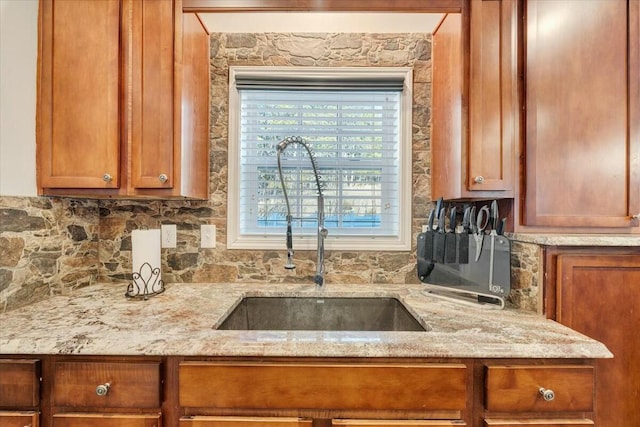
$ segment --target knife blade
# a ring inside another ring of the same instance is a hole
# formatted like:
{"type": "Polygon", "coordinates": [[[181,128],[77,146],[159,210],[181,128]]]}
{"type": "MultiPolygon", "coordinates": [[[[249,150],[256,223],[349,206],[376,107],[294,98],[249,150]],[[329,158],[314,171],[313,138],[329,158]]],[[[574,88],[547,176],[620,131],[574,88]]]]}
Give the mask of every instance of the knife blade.
{"type": "Polygon", "coordinates": [[[456,207],[454,206],[450,208],[449,219],[449,227],[446,232],[445,239],[445,263],[456,263],[457,259],[457,250],[455,229],[457,220],[456,217],[456,207]]]}
{"type": "Polygon", "coordinates": [[[471,230],[470,226],[471,206],[468,205],[464,207],[462,225],[463,230],[462,233],[458,235],[458,264],[468,264],[469,260],[469,235],[471,230]]]}
{"type": "Polygon", "coordinates": [[[445,263],[445,209],[441,208],[438,213],[437,230],[434,237],[434,261],[437,263],[445,263]]]}

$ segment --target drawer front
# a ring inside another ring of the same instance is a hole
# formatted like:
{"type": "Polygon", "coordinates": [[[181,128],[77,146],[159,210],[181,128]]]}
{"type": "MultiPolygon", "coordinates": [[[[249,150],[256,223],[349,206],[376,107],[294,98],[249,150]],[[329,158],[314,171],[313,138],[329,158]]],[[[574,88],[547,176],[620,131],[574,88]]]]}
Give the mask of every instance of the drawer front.
{"type": "Polygon", "coordinates": [[[361,420],[353,419],[345,420],[337,419],[332,421],[332,426],[335,427],[454,427],[452,426],[462,427],[466,426],[466,423],[459,421],[433,420],[361,420]]]}
{"type": "Polygon", "coordinates": [[[161,414],[147,415],[137,415],[105,414],[58,414],[53,416],[53,427],[85,427],[89,426],[94,427],[161,427],[161,414]]]}
{"type": "Polygon", "coordinates": [[[0,427],[39,427],[39,415],[34,412],[20,412],[0,411],[0,427]]]}
{"type": "Polygon", "coordinates": [[[186,417],[180,419],[180,427],[312,427],[312,420],[292,417],[232,417],[200,416],[186,417]]]}
{"type": "Polygon", "coordinates": [[[462,364],[386,365],[348,364],[244,363],[182,362],[179,369],[179,404],[184,407],[200,407],[246,409],[288,409],[401,410],[452,410],[461,411],[465,409],[467,369],[462,364]]]}
{"type": "Polygon", "coordinates": [[[0,407],[9,408],[36,407],[39,403],[39,396],[40,392],[39,387],[39,360],[6,359],[0,360],[0,407]]]}
{"type": "Polygon", "coordinates": [[[59,362],[55,364],[52,396],[54,406],[63,407],[137,408],[160,408],[161,375],[159,363],[149,362],[124,363],[118,362],[109,363],[93,362],[59,362]],[[99,385],[102,389],[98,390],[99,385]]]}
{"type": "Polygon", "coordinates": [[[515,427],[524,426],[547,427],[578,427],[593,426],[595,422],[585,419],[550,419],[546,420],[542,419],[520,420],[498,419],[486,419],[484,425],[487,427],[515,427]]]}
{"type": "Polygon", "coordinates": [[[492,366],[487,368],[486,385],[486,408],[490,411],[536,411],[547,412],[570,411],[585,411],[589,412],[593,410],[594,390],[594,372],[592,366],[492,366]],[[553,400],[547,401],[540,392],[540,388],[553,391],[553,400]]]}

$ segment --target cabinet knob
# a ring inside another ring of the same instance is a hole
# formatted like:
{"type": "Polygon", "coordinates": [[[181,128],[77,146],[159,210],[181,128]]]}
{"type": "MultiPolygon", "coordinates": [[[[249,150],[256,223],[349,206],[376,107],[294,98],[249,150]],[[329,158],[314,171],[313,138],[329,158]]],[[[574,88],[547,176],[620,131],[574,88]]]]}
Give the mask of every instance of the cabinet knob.
{"type": "Polygon", "coordinates": [[[106,384],[101,384],[96,387],[96,394],[99,396],[106,396],[109,391],[110,387],[110,383],[104,383],[106,384]]]}
{"type": "Polygon", "coordinates": [[[480,184],[484,182],[484,177],[482,176],[476,176],[474,179],[474,181],[475,183],[480,184]]]}
{"type": "Polygon", "coordinates": [[[102,178],[104,182],[111,182],[113,178],[112,178],[111,174],[107,173],[105,173],[102,178]]]}
{"type": "Polygon", "coordinates": [[[555,396],[555,395],[554,391],[550,389],[546,389],[542,387],[539,388],[539,393],[540,393],[544,400],[549,402],[554,400],[555,396]]]}
{"type": "Polygon", "coordinates": [[[158,178],[160,182],[164,183],[168,181],[168,177],[167,175],[163,173],[164,174],[160,174],[158,178]]]}

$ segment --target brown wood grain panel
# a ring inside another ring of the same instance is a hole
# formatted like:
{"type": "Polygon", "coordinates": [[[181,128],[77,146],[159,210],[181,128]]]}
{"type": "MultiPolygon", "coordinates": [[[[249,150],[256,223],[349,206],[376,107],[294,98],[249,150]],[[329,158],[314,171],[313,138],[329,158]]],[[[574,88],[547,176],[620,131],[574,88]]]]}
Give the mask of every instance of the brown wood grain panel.
{"type": "Polygon", "coordinates": [[[132,4],[131,78],[131,185],[135,188],[171,188],[175,183],[174,156],[174,6],[172,1],[148,1],[134,0],[132,4]],[[159,178],[162,173],[168,178],[164,183],[159,178]]]}
{"type": "Polygon", "coordinates": [[[179,383],[180,406],[193,407],[271,409],[290,409],[301,408],[314,409],[395,410],[466,410],[466,366],[457,364],[407,365],[333,364],[241,363],[184,362],[180,364],[179,383]]]}
{"type": "Polygon", "coordinates": [[[570,427],[593,426],[594,422],[587,419],[532,419],[528,420],[514,419],[486,419],[483,424],[487,427],[493,426],[506,427],[530,426],[543,427],[570,427]]]}
{"type": "Polygon", "coordinates": [[[39,427],[39,415],[34,412],[18,412],[0,411],[0,426],[5,427],[39,427]]]}
{"type": "Polygon", "coordinates": [[[530,0],[526,7],[526,90],[525,192],[524,224],[531,226],[566,227],[631,227],[630,200],[638,200],[637,172],[630,172],[631,166],[639,161],[629,155],[638,150],[637,125],[629,120],[637,120],[637,112],[630,115],[629,105],[637,105],[637,91],[630,93],[637,84],[637,50],[630,56],[628,30],[629,16],[626,1],[595,0],[588,2],[530,0]],[[635,140],[630,140],[629,129],[634,129],[635,140]]]}
{"type": "Polygon", "coordinates": [[[56,362],[54,368],[52,398],[54,406],[63,407],[93,407],[116,408],[159,408],[161,384],[160,363],[150,362],[146,363],[96,362],[56,362]],[[107,383],[111,384],[108,393],[103,396],[96,395],[96,386],[107,383]]]}
{"type": "Polygon", "coordinates": [[[609,255],[601,250],[600,253],[582,254],[560,254],[557,258],[557,320],[561,323],[604,343],[613,354],[615,358],[596,361],[597,374],[596,389],[596,424],[602,426],[640,425],[640,413],[638,409],[638,396],[640,392],[640,342],[637,335],[640,318],[640,255],[609,255]]]}
{"type": "Polygon", "coordinates": [[[466,188],[471,191],[496,191],[505,192],[501,197],[512,197],[514,186],[514,159],[513,155],[516,142],[514,120],[518,110],[515,95],[515,76],[517,76],[515,27],[517,20],[515,2],[511,0],[471,0],[469,103],[468,173],[463,170],[466,188]]]}
{"type": "Polygon", "coordinates": [[[196,416],[187,418],[181,418],[179,423],[181,427],[312,427],[312,420],[292,417],[237,417],[196,416]]]}
{"type": "Polygon", "coordinates": [[[369,420],[355,419],[351,420],[341,419],[332,420],[332,426],[335,427],[438,427],[465,426],[465,423],[458,420],[454,421],[440,420],[369,420]]]}
{"type": "Polygon", "coordinates": [[[463,75],[462,62],[462,20],[460,14],[447,14],[433,34],[432,45],[432,94],[433,98],[432,106],[431,167],[431,198],[434,200],[442,196],[448,199],[455,198],[459,195],[462,184],[462,108],[463,75]]]}
{"type": "Polygon", "coordinates": [[[592,411],[594,398],[594,370],[592,366],[579,366],[493,366],[487,367],[486,390],[486,404],[487,410],[500,412],[521,411],[559,412],[580,411],[592,411]],[[539,391],[540,387],[553,390],[555,394],[554,400],[545,402],[539,391]]]}
{"type": "Polygon", "coordinates": [[[120,153],[120,103],[119,92],[121,60],[119,48],[120,26],[120,0],[107,0],[99,2],[88,2],[80,0],[43,0],[41,4],[39,23],[39,71],[37,133],[38,176],[40,192],[45,188],[118,188],[120,178],[119,159],[120,153]],[[108,174],[112,177],[111,181],[103,181],[103,174],[108,174]]]}
{"type": "Polygon", "coordinates": [[[214,12],[267,11],[271,12],[276,11],[368,11],[449,13],[461,11],[463,0],[324,0],[320,2],[311,0],[190,0],[183,0],[183,10],[190,12],[214,12]]]}
{"type": "Polygon", "coordinates": [[[89,426],[94,427],[161,427],[161,414],[147,415],[111,414],[57,414],[53,416],[53,427],[85,427],[89,426]]]}
{"type": "Polygon", "coordinates": [[[209,36],[206,29],[196,14],[183,14],[182,19],[182,53],[181,84],[181,123],[179,128],[181,143],[181,168],[191,172],[183,175],[184,179],[182,183],[183,193],[193,197],[205,199],[209,198],[209,123],[210,117],[209,92],[210,78],[209,55],[209,36]]]}
{"type": "Polygon", "coordinates": [[[31,407],[36,407],[39,403],[39,361],[30,359],[26,360],[20,359],[0,359],[0,407],[10,407],[14,408],[31,407]]]}

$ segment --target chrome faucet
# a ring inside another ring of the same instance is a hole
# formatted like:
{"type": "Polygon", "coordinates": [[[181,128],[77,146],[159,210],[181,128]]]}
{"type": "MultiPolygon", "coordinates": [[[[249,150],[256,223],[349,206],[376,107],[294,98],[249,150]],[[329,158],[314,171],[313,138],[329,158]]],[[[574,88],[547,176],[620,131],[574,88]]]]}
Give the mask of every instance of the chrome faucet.
{"type": "Polygon", "coordinates": [[[292,217],[290,206],[282,171],[281,162],[281,155],[289,144],[301,144],[306,150],[310,159],[317,187],[317,219],[318,223],[317,236],[317,258],[316,273],[314,277],[314,281],[318,287],[322,286],[324,282],[324,241],[329,232],[324,225],[324,199],[316,159],[308,143],[298,136],[293,136],[284,138],[277,146],[277,160],[279,176],[287,208],[287,214],[286,218],[287,224],[286,236],[287,254],[287,262],[284,267],[287,269],[294,269],[293,256],[292,217]]]}

